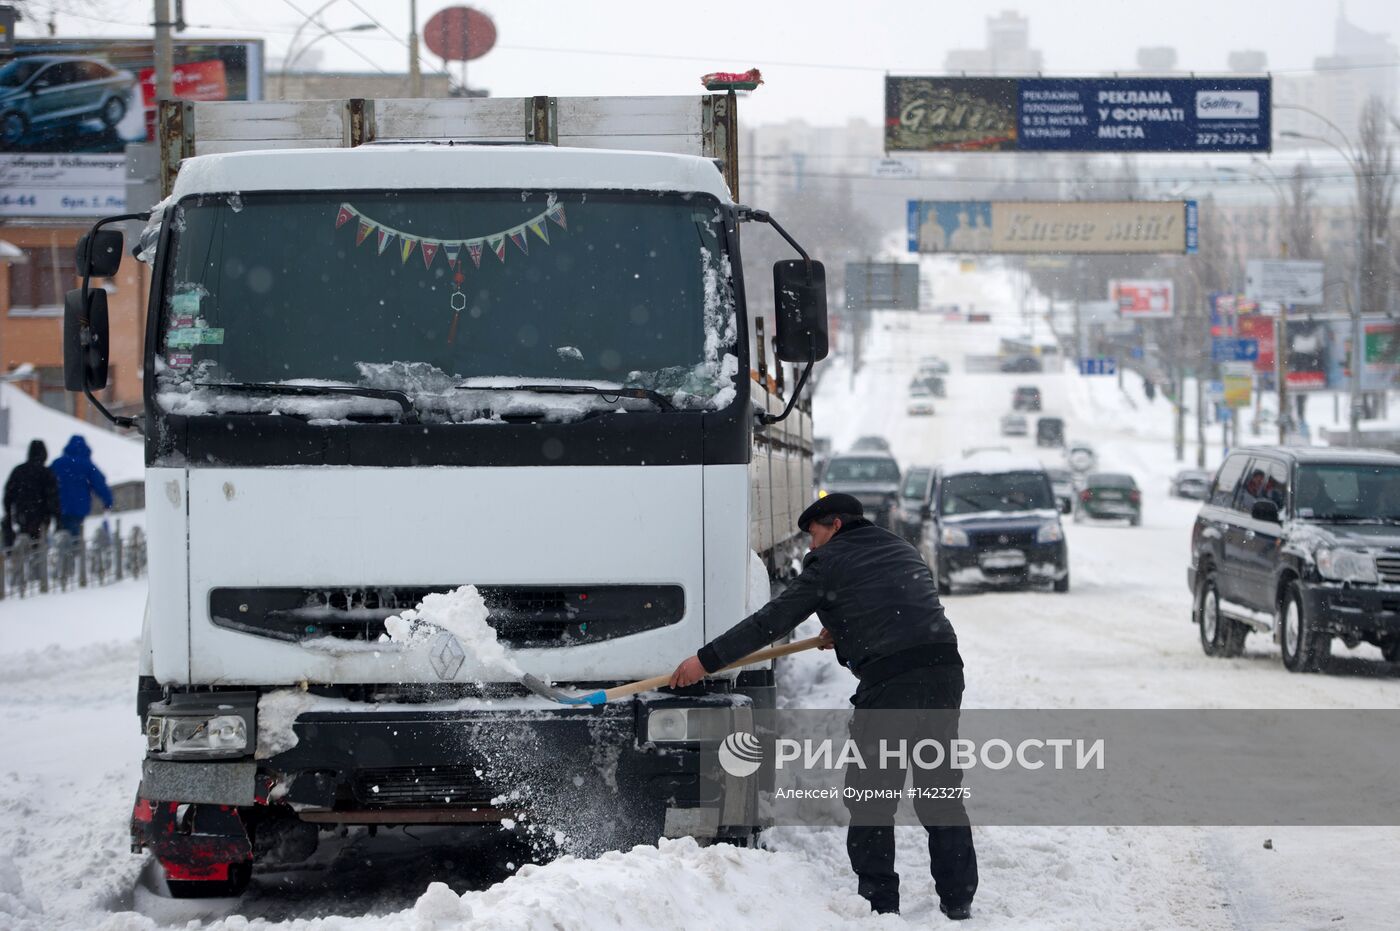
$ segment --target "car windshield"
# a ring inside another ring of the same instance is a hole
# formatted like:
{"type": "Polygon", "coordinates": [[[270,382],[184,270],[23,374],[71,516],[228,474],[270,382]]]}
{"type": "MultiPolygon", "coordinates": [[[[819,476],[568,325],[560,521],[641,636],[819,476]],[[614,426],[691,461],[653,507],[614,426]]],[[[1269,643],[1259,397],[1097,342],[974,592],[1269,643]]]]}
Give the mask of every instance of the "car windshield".
{"type": "Polygon", "coordinates": [[[887,483],[898,482],[900,477],[898,467],[894,460],[886,457],[845,457],[832,460],[828,466],[824,478],[830,482],[858,482],[887,483]]]}
{"type": "Polygon", "coordinates": [[[927,486],[930,473],[929,469],[912,469],[906,474],[901,494],[904,499],[922,499],[927,486]]]}
{"type": "MultiPolygon", "coordinates": [[[[184,200],[172,218],[174,252],[164,293],[157,386],[162,404],[183,413],[225,412],[258,399],[217,390],[220,383],[290,383],[355,386],[403,391],[430,420],[464,420],[498,413],[506,387],[530,384],[644,388],[660,392],[678,409],[720,408],[735,397],[736,321],[720,214],[712,197],[657,194],[356,191],[209,196],[184,200]]],[[[609,403],[599,397],[553,394],[550,402],[562,407],[609,403]]]]}
{"type": "Polygon", "coordinates": [[[1323,520],[1379,520],[1400,521],[1400,465],[1346,464],[1318,464],[1300,466],[1295,495],[1295,512],[1299,518],[1323,520]]]}
{"type": "Polygon", "coordinates": [[[1051,509],[1056,506],[1046,473],[1042,471],[1015,471],[999,473],[965,473],[947,476],[943,479],[940,512],[945,515],[957,515],[987,512],[1007,512],[1051,509]]]}
{"type": "Polygon", "coordinates": [[[1094,487],[1115,488],[1134,488],[1134,481],[1130,475],[1101,473],[1089,476],[1087,484],[1094,487]]]}
{"type": "Polygon", "coordinates": [[[37,71],[44,67],[45,62],[31,59],[18,59],[12,61],[0,68],[0,87],[20,87],[37,71]]]}

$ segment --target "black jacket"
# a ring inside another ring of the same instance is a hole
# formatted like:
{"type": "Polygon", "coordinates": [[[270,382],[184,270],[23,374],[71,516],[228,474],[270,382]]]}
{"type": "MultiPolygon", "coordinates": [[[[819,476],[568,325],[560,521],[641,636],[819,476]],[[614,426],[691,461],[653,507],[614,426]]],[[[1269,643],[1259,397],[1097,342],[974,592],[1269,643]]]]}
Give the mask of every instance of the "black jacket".
{"type": "Polygon", "coordinates": [[[49,522],[59,517],[59,497],[56,476],[46,465],[47,451],[43,441],[35,440],[30,443],[27,461],[13,469],[6,483],[3,498],[4,513],[13,520],[19,532],[36,537],[41,534],[49,522]]]}
{"type": "Polygon", "coordinates": [[[950,663],[960,665],[956,635],[940,603],[933,575],[916,549],[896,535],[863,520],[844,525],[828,543],[804,557],[802,572],[772,601],[699,651],[698,657],[708,673],[715,671],[784,636],[814,612],[833,637],[838,657],[863,681],[881,681],[913,667],[950,663]]]}

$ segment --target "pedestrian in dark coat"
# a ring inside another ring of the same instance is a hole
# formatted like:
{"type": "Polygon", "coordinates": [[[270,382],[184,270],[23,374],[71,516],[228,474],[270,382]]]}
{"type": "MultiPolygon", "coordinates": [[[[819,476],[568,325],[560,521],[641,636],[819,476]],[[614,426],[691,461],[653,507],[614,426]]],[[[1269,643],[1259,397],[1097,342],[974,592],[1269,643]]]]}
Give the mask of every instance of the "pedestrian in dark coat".
{"type": "MultiPolygon", "coordinates": [[[[685,687],[789,633],[814,612],[824,625],[822,635],[859,680],[851,733],[865,759],[875,758],[865,744],[903,735],[890,733],[890,727],[917,730],[943,744],[955,738],[964,682],[956,635],[940,603],[933,575],[917,550],[900,537],[865,520],[860,502],[848,494],[831,494],[820,499],[800,515],[797,525],[811,536],[811,549],[804,559],[802,572],[772,601],[680,664],[672,675],[671,687],[685,687]],[[901,715],[881,715],[897,709],[901,715]]],[[[915,809],[928,832],[931,868],[941,909],[950,918],[967,918],[977,886],[977,868],[971,830],[960,798],[939,803],[936,811],[915,801],[915,809]]],[[[878,913],[899,911],[899,878],[896,872],[893,821],[897,801],[881,801],[852,808],[847,847],[860,892],[878,913]]],[[[883,770],[848,770],[848,787],[866,789],[899,788],[909,774],[894,768],[883,770]]],[[[944,788],[959,782],[960,772],[914,770],[915,787],[934,779],[944,788]]]]}
{"type": "Polygon", "coordinates": [[[30,443],[26,462],[14,467],[6,483],[3,498],[6,546],[13,545],[15,532],[37,540],[43,537],[51,521],[58,519],[60,510],[58,485],[55,475],[46,464],[47,448],[42,440],[36,439],[30,443]]]}
{"type": "Polygon", "coordinates": [[[113,497],[102,472],[92,461],[90,449],[81,435],[73,435],[65,446],[64,454],[53,462],[52,469],[58,480],[60,508],[60,524],[71,536],[80,537],[84,520],[91,510],[92,494],[96,494],[108,510],[112,507],[113,497]]]}

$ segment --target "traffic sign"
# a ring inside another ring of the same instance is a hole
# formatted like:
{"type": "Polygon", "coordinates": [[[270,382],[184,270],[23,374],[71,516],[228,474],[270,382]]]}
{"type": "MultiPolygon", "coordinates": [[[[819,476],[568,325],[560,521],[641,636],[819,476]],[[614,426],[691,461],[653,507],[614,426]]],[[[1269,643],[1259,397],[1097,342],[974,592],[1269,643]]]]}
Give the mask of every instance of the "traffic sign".
{"type": "Polygon", "coordinates": [[[1257,301],[1274,301],[1285,304],[1314,305],[1321,304],[1323,299],[1324,264],[1320,261],[1284,260],[1259,260],[1251,259],[1246,262],[1246,296],[1257,301]]]}
{"type": "Polygon", "coordinates": [[[1212,360],[1216,362],[1254,362],[1258,357],[1259,345],[1257,339],[1217,338],[1212,340],[1212,360]]]}
{"type": "Polygon", "coordinates": [[[1116,358],[1108,357],[1096,357],[1092,358],[1083,358],[1079,360],[1079,373],[1086,376],[1101,375],[1112,376],[1117,374],[1116,358]]]}

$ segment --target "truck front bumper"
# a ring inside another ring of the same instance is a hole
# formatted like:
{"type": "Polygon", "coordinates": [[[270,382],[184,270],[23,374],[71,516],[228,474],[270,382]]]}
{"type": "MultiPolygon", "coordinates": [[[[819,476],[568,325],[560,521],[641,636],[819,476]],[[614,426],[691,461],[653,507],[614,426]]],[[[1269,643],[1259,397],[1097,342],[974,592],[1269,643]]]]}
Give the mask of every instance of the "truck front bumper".
{"type": "Polygon", "coordinates": [[[1400,636],[1400,587],[1349,585],[1311,581],[1300,586],[1306,614],[1322,629],[1340,635],[1354,635],[1364,640],[1374,636],[1389,637],[1400,636]]]}

